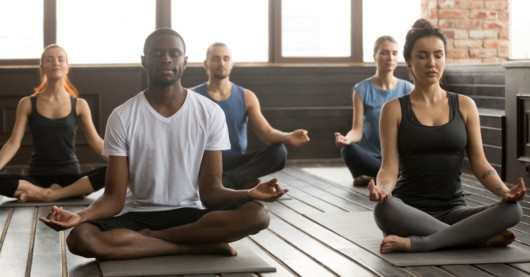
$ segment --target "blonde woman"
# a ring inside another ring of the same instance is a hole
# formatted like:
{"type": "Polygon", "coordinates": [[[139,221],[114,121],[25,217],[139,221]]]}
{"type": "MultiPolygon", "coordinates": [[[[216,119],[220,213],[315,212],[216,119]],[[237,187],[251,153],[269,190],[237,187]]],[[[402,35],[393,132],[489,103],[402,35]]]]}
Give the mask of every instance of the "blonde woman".
{"type": "Polygon", "coordinates": [[[341,155],[346,165],[354,178],[353,186],[362,187],[367,186],[370,180],[375,178],[381,164],[381,153],[379,133],[379,123],[380,111],[383,104],[390,100],[407,94],[412,90],[413,86],[410,82],[398,78],[394,76],[394,71],[398,64],[398,45],[396,40],[390,36],[381,36],[374,42],[374,59],[376,67],[376,71],[374,75],[356,84],[352,90],[353,114],[352,127],[345,136],[340,133],[335,133],[335,143],[337,147],[341,148],[341,155]]]}
{"type": "Polygon", "coordinates": [[[65,198],[83,196],[104,187],[106,167],[98,168],[88,172],[80,172],[80,167],[75,148],[75,141],[78,125],[81,125],[91,148],[97,153],[101,155],[103,146],[103,141],[94,127],[89,106],[85,100],[78,97],[77,89],[73,86],[68,77],[70,68],[65,50],[57,45],[50,45],[44,49],[40,62],[40,70],[41,82],[32,95],[21,99],[17,107],[15,124],[11,135],[0,150],[0,169],[4,167],[18,151],[27,125],[32,135],[33,151],[29,165],[28,175],[0,173],[0,194],[10,197],[16,197],[20,202],[31,201],[54,201],[65,198]]]}

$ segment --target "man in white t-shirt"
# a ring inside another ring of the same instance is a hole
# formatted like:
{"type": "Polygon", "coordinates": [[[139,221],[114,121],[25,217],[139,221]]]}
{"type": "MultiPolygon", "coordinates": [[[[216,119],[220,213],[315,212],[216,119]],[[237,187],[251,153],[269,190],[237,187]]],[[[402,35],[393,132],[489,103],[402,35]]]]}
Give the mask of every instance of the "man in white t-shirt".
{"type": "Polygon", "coordinates": [[[227,244],[267,228],[270,219],[265,207],[255,200],[274,201],[288,191],[278,186],[276,178],[248,190],[231,190],[222,185],[222,160],[221,151],[230,148],[227,128],[223,111],[213,102],[182,87],[180,79],[186,67],[185,44],[181,36],[172,29],[163,28],[155,31],[147,37],[142,58],[142,65],[146,71],[149,79],[147,90],[139,93],[115,109],[108,118],[103,154],[109,156],[105,193],[91,205],[78,213],[73,213],[54,206],[49,215],[39,219],[55,230],[63,230],[74,227],[67,239],[68,248],[73,254],[105,260],[125,259],[174,254],[207,254],[236,255],[236,251],[227,244]]]}

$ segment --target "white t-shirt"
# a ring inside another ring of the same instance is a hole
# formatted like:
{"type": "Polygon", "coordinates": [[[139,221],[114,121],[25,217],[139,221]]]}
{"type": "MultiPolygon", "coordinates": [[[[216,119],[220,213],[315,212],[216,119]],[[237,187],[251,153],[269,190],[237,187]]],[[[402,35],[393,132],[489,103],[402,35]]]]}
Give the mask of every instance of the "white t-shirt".
{"type": "Polygon", "coordinates": [[[186,99],[178,112],[167,118],[156,112],[148,102],[143,91],[113,110],[107,123],[103,153],[110,156],[127,156],[129,163],[129,178],[128,191],[124,208],[121,213],[132,211],[156,211],[187,207],[204,209],[198,193],[198,175],[203,156],[205,150],[221,150],[230,149],[230,143],[224,113],[216,103],[188,89],[186,99]]]}

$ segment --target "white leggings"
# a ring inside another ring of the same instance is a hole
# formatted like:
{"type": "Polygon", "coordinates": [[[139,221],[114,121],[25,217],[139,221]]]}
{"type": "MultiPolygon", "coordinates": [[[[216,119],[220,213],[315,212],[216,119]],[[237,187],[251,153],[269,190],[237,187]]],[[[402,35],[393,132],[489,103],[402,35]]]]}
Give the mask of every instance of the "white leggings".
{"type": "Polygon", "coordinates": [[[385,202],[376,204],[374,211],[375,221],[386,236],[391,234],[403,237],[408,237],[411,242],[411,252],[421,252],[430,251],[442,248],[479,246],[494,236],[519,223],[522,217],[522,207],[516,202],[500,202],[495,204],[472,207],[461,206],[435,213],[427,213],[406,204],[401,199],[391,196],[385,202]]]}

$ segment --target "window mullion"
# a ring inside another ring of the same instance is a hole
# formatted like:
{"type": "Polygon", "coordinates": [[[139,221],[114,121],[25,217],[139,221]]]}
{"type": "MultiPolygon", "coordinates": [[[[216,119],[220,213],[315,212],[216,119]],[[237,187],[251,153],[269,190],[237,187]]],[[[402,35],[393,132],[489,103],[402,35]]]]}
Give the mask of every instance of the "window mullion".
{"type": "Polygon", "coordinates": [[[56,10],[57,4],[56,0],[43,0],[43,29],[43,48],[51,44],[55,44],[57,41],[57,8],[56,10]]]}
{"type": "Polygon", "coordinates": [[[157,0],[156,3],[156,28],[171,27],[171,0],[157,0]]]}
{"type": "Polygon", "coordinates": [[[351,58],[353,62],[363,62],[363,39],[359,39],[363,37],[363,6],[362,4],[363,0],[352,0],[350,21],[351,27],[351,58]]]}

